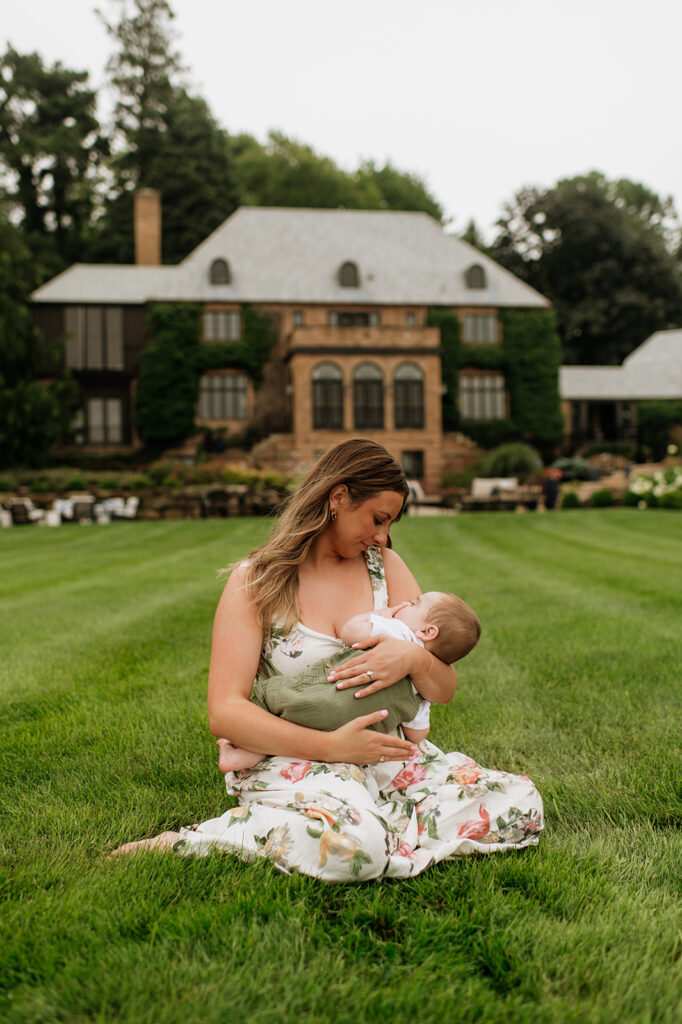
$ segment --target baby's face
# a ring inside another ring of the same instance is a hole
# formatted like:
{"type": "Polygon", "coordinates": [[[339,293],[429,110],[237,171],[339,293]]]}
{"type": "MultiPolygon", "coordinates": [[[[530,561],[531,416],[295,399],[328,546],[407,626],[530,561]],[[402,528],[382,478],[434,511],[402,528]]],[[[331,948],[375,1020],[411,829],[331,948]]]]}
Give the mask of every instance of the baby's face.
{"type": "Polygon", "coordinates": [[[428,592],[421,595],[412,601],[407,603],[396,611],[394,617],[405,623],[415,633],[422,629],[431,622],[430,613],[432,607],[438,600],[440,596],[438,592],[428,592]]]}

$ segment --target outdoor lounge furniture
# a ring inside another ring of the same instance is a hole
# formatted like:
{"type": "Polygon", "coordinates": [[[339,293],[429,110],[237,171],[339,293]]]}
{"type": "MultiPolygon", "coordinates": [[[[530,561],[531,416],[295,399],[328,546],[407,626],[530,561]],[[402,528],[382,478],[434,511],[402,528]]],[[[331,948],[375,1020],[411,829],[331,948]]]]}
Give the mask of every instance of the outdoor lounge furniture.
{"type": "Polygon", "coordinates": [[[45,514],[44,510],[35,508],[30,498],[12,498],[9,502],[9,510],[12,520],[13,525],[24,525],[38,523],[43,519],[45,514]]]}
{"type": "Polygon", "coordinates": [[[443,499],[440,494],[426,495],[419,480],[409,479],[407,482],[409,490],[406,504],[408,513],[416,513],[426,508],[433,510],[440,508],[443,504],[443,499]]]}
{"type": "Polygon", "coordinates": [[[200,505],[202,518],[213,516],[227,517],[230,513],[231,507],[234,503],[233,497],[229,491],[224,489],[215,489],[205,492],[201,496],[201,501],[200,505]]]}
{"type": "Polygon", "coordinates": [[[513,510],[520,506],[528,508],[536,508],[541,492],[541,487],[535,484],[527,485],[521,485],[516,477],[505,478],[473,478],[470,493],[461,498],[463,509],[474,510],[513,510]]]}
{"type": "Polygon", "coordinates": [[[95,496],[88,494],[77,494],[71,496],[73,511],[72,517],[74,522],[83,523],[92,523],[94,518],[94,514],[95,496]]]}
{"type": "Polygon", "coordinates": [[[127,498],[119,497],[106,498],[96,504],[93,511],[97,522],[108,522],[112,520],[118,520],[135,519],[139,508],[140,500],[138,496],[128,496],[127,498]]]}

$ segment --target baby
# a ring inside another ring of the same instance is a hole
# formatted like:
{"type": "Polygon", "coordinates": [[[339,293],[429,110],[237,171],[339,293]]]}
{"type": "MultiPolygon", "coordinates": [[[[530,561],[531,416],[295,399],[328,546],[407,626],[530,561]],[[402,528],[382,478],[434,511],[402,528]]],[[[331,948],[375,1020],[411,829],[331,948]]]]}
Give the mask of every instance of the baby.
{"type": "MultiPolygon", "coordinates": [[[[388,733],[400,724],[406,738],[415,744],[425,739],[429,731],[430,703],[421,699],[410,680],[406,678],[389,687],[362,699],[361,707],[354,701],[355,691],[365,688],[367,684],[341,690],[330,701],[328,676],[330,669],[357,655],[357,650],[346,650],[330,659],[318,662],[294,676],[276,676],[256,682],[252,700],[272,713],[303,726],[328,731],[341,727],[359,715],[386,708],[389,712],[384,720],[372,727],[388,733]]],[[[349,647],[373,635],[384,635],[418,643],[444,662],[451,664],[467,655],[480,638],[480,624],[477,616],[467,604],[453,594],[442,592],[428,592],[409,602],[354,616],[343,625],[339,638],[349,647]]],[[[246,770],[258,764],[265,756],[233,745],[225,739],[219,739],[221,772],[246,770]]]]}

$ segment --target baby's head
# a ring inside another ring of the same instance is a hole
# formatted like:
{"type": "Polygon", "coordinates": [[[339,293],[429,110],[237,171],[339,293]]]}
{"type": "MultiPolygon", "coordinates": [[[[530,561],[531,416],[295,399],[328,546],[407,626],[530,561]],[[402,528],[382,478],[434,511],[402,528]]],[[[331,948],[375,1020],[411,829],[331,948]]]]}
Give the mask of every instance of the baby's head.
{"type": "Polygon", "coordinates": [[[460,598],[450,593],[442,592],[426,592],[397,611],[394,617],[402,621],[412,629],[428,650],[445,663],[451,664],[466,656],[478,642],[481,630],[479,619],[473,610],[460,598]]]}

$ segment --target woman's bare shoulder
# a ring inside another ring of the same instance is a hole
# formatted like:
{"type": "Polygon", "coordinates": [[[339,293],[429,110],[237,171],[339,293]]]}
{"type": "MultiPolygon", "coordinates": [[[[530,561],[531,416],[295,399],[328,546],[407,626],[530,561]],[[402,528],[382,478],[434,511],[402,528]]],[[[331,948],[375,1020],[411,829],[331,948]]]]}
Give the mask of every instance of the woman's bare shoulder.
{"type": "Polygon", "coordinates": [[[403,560],[393,548],[381,548],[384,562],[385,577],[389,596],[389,603],[392,605],[404,600],[410,600],[421,593],[421,589],[413,575],[403,560]]]}

